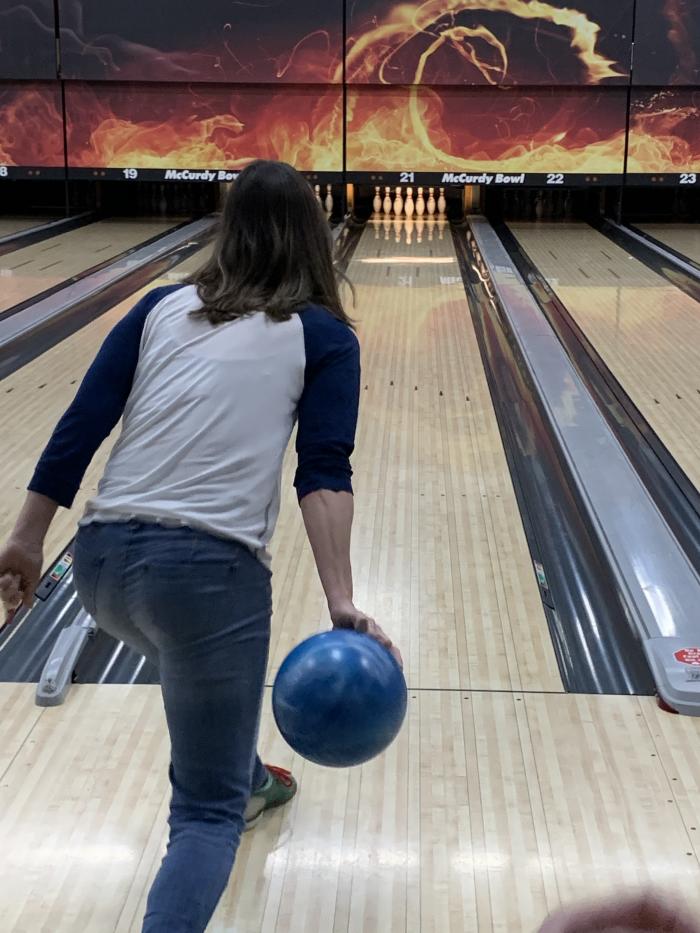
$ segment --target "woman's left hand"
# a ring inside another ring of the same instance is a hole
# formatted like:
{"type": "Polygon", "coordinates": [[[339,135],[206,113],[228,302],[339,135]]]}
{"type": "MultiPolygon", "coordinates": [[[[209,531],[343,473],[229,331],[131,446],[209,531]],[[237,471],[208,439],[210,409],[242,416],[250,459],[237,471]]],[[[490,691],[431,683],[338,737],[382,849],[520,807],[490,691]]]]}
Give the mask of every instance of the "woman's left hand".
{"type": "Polygon", "coordinates": [[[29,608],[33,605],[35,591],[40,580],[43,563],[43,551],[40,545],[11,538],[0,551],[0,597],[7,617],[7,621],[11,621],[17,609],[23,605],[29,608]]]}

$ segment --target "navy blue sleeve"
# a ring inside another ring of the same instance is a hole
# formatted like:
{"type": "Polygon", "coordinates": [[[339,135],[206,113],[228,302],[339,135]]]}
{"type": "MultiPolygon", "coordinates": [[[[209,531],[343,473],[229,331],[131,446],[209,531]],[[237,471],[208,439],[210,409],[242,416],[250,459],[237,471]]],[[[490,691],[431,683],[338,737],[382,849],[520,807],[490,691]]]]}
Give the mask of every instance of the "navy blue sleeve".
{"type": "Polygon", "coordinates": [[[297,454],[298,464],[294,483],[299,500],[313,491],[321,489],[352,492],[350,457],[353,451],[359,404],[360,380],[360,353],[357,338],[351,329],[322,308],[310,308],[300,313],[304,334],[306,354],[305,384],[298,408],[297,454]]]}
{"type": "Polygon", "coordinates": [[[139,357],[142,333],[148,313],[170,292],[182,286],[177,285],[155,289],[143,297],[109,334],[84,379],[73,402],[60,421],[41,457],[28,488],[49,498],[66,508],[70,508],[80,487],[85,473],[96,451],[121,418],[130,393],[139,357]]]}

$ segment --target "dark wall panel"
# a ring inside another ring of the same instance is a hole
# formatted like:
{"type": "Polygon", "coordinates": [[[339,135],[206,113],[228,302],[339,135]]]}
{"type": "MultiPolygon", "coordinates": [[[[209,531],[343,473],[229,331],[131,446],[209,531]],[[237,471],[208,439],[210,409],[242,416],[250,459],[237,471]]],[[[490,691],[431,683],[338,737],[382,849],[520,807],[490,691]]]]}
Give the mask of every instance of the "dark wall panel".
{"type": "Polygon", "coordinates": [[[140,0],[60,0],[62,71],[65,78],[141,81],[271,83],[342,83],[342,52],[343,0],[259,0],[253,4],[223,0],[167,0],[157,12],[144,9],[157,6],[140,0]]]}
{"type": "Polygon", "coordinates": [[[590,173],[615,174],[623,172],[627,92],[623,89],[559,89],[539,88],[530,90],[434,88],[421,87],[401,88],[361,87],[350,90],[347,147],[348,171],[477,171],[590,173]]]}
{"type": "Polygon", "coordinates": [[[387,0],[354,0],[348,3],[347,54],[347,76],[349,83],[539,85],[622,83],[629,81],[634,0],[551,0],[529,4],[518,0],[432,0],[399,4],[387,0]]]}
{"type": "Polygon", "coordinates": [[[637,8],[635,34],[635,54],[633,83],[640,85],[700,85],[700,0],[637,0],[637,8]]]}
{"type": "Polygon", "coordinates": [[[6,0],[0,4],[0,79],[55,79],[57,75],[54,6],[53,0],[6,0]]]}
{"type": "Polygon", "coordinates": [[[60,86],[57,82],[49,84],[2,82],[0,86],[0,166],[25,166],[62,167],[64,163],[63,129],[60,86]]]}
{"type": "MultiPolygon", "coordinates": [[[[69,157],[73,169],[138,168],[237,168],[258,157],[283,158],[306,172],[341,172],[343,165],[343,13],[346,9],[347,163],[350,172],[413,171],[484,171],[618,175],[622,169],[626,115],[624,84],[629,81],[634,0],[368,0],[198,0],[170,0],[161,6],[142,0],[58,0],[63,76],[67,78],[69,157]]],[[[697,173],[700,166],[700,0],[637,0],[628,167],[630,175],[697,173]]],[[[8,0],[0,5],[0,154],[0,166],[57,168],[63,164],[61,89],[56,78],[54,0],[8,0]]]]}
{"type": "MultiPolygon", "coordinates": [[[[664,89],[634,89],[632,93],[629,148],[627,170],[633,174],[673,173],[700,173],[700,91],[683,88],[668,88],[664,89]]],[[[697,178],[687,182],[697,184],[697,178]]]]}
{"type": "Polygon", "coordinates": [[[68,162],[70,168],[140,168],[237,169],[257,158],[281,159],[304,171],[338,171],[342,169],[342,88],[336,88],[248,86],[238,88],[204,85],[95,84],[73,83],[66,84],[66,107],[68,127],[68,162]]]}

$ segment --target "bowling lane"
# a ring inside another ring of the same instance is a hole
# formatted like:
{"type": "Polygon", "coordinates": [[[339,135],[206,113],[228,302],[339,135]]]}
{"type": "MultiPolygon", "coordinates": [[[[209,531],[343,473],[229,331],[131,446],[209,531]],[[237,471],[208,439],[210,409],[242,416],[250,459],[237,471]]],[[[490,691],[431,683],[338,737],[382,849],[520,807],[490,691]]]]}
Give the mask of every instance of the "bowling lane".
{"type": "Polygon", "coordinates": [[[661,243],[668,246],[697,263],[700,263],[700,224],[648,223],[650,224],[635,224],[637,228],[653,237],[661,243]]]}
{"type": "Polygon", "coordinates": [[[103,220],[11,252],[0,259],[0,275],[2,282],[0,293],[0,312],[55,286],[97,264],[110,259],[142,242],[168,230],[181,221],[173,219],[132,218],[103,220]]]}
{"type": "Polygon", "coordinates": [[[34,227],[47,223],[52,219],[48,217],[24,216],[5,216],[0,218],[0,238],[24,232],[34,227]]]}
{"type": "MultiPolygon", "coordinates": [[[[542,608],[448,227],[436,221],[408,245],[404,225],[366,230],[348,271],[357,288],[356,314],[363,353],[362,410],[354,465],[357,497],[354,554],[357,598],[392,631],[404,652],[410,684],[425,687],[563,690],[542,608]]],[[[0,418],[0,435],[8,440],[0,452],[0,465],[9,491],[0,504],[0,536],[9,531],[38,455],[109,329],[134,304],[136,294],[5,380],[6,404],[0,418]]],[[[275,613],[269,677],[293,645],[329,621],[292,486],[295,457],[292,443],[285,460],[281,517],[273,545],[275,613]]],[[[115,436],[97,453],[72,511],[61,510],[47,540],[47,560],[54,556],[72,535],[86,499],[92,494],[115,436]]],[[[179,279],[202,262],[204,250],[149,287],[179,279]]]]}
{"type": "MultiPolygon", "coordinates": [[[[700,908],[697,815],[700,810],[700,719],[663,713],[652,698],[443,691],[413,691],[404,728],[390,751],[359,769],[322,769],[295,756],[277,732],[266,691],[259,744],[264,759],[293,770],[301,789],[293,805],[271,812],[242,841],[233,875],[207,931],[217,933],[529,933],[558,905],[651,883],[674,901],[686,903],[695,916],[700,908]]],[[[158,686],[77,685],[64,706],[40,710],[34,704],[31,684],[0,684],[0,770],[3,787],[0,840],[3,857],[3,930],[139,933],[147,896],[167,840],[169,744],[158,686]],[[99,806],[86,806],[90,789],[99,787],[99,806]]]]}
{"type": "MultiPolygon", "coordinates": [[[[211,249],[209,245],[104,314],[89,325],[83,328],[4,380],[2,385],[3,405],[0,414],[0,472],[4,480],[4,492],[0,500],[0,540],[4,539],[11,529],[36,462],[56,423],[74,396],[77,386],[109,331],[145,292],[160,285],[172,284],[194,271],[208,256],[211,249]]],[[[74,534],[76,522],[88,497],[93,493],[116,434],[113,434],[99,452],[88,472],[72,511],[60,510],[47,538],[46,558],[51,561],[74,534]]]]}
{"type": "MultiPolygon", "coordinates": [[[[444,221],[412,225],[390,220],[367,225],[347,272],[357,291],[356,317],[363,355],[361,414],[354,462],[356,515],[353,548],[357,602],[386,626],[403,651],[409,684],[415,688],[563,690],[481,361],[450,232],[444,221]]],[[[290,447],[285,464],[283,505],[273,547],[275,609],[270,678],[294,643],[329,623],[292,489],[294,453],[290,447]]]]}
{"type": "Polygon", "coordinates": [[[700,308],[697,302],[588,225],[541,223],[511,223],[510,228],[627,393],[692,482],[700,489],[700,452],[697,439],[700,435],[700,308]]]}

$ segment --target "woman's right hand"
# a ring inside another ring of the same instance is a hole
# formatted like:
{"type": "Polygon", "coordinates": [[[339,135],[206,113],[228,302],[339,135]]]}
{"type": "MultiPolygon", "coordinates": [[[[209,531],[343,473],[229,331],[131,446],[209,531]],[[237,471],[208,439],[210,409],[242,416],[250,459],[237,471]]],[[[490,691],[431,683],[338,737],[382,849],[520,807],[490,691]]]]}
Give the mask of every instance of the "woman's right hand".
{"type": "Polygon", "coordinates": [[[387,648],[403,671],[403,660],[400,652],[388,636],[372,618],[355,607],[351,600],[345,600],[329,606],[331,618],[334,628],[349,629],[368,635],[387,648]]]}
{"type": "Polygon", "coordinates": [[[4,547],[0,548],[0,596],[5,612],[7,621],[11,622],[17,610],[22,604],[29,608],[33,605],[34,594],[40,580],[43,561],[43,551],[39,545],[33,545],[11,538],[4,547]]]}

